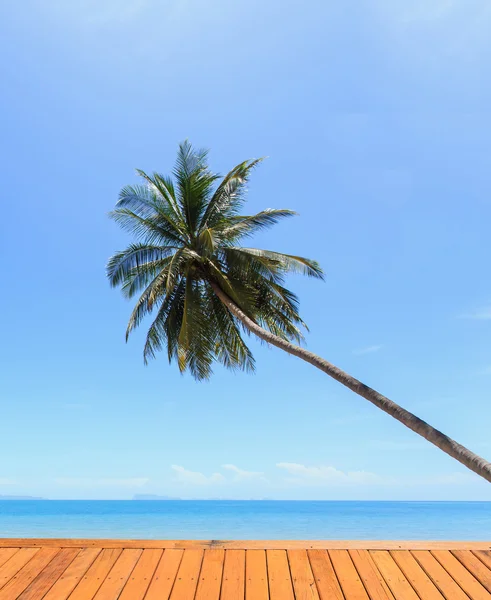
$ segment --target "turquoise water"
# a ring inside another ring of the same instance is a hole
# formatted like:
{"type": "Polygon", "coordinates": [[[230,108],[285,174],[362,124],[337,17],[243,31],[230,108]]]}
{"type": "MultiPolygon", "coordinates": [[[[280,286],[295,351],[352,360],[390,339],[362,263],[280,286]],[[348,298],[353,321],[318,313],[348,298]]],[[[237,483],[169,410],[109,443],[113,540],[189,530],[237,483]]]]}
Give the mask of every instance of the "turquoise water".
{"type": "Polygon", "coordinates": [[[413,539],[491,540],[491,502],[362,502],[244,501],[11,501],[0,501],[0,537],[71,537],[104,538],[179,539],[413,539]]]}

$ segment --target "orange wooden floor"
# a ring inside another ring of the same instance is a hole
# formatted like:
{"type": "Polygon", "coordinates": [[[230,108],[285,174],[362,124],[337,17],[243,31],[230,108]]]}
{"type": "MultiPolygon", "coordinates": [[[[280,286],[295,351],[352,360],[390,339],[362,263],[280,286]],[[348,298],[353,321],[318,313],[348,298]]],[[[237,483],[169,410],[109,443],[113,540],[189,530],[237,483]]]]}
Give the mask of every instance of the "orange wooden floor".
{"type": "Polygon", "coordinates": [[[61,540],[15,540],[0,539],[0,600],[270,600],[491,600],[491,544],[483,543],[419,542],[288,542],[266,541],[244,542],[202,541],[61,540]]]}

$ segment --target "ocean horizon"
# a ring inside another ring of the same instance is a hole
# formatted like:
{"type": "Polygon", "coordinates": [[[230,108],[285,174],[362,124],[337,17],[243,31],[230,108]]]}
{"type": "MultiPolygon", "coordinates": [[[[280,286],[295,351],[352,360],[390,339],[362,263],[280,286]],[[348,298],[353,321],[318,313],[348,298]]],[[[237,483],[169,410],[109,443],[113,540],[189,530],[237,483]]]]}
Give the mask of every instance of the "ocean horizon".
{"type": "Polygon", "coordinates": [[[0,499],[0,537],[47,538],[184,539],[279,539],[302,540],[328,539],[389,540],[491,540],[491,502],[482,501],[318,501],[283,500],[76,500],[0,499]]]}

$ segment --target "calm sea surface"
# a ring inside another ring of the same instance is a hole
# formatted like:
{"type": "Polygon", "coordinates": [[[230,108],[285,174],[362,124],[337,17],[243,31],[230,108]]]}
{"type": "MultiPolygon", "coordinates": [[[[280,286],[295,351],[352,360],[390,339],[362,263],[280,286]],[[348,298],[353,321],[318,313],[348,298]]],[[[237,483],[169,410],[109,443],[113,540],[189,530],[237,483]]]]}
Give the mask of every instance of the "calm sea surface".
{"type": "Polygon", "coordinates": [[[10,501],[0,501],[0,537],[76,537],[99,538],[188,539],[413,539],[491,540],[491,502],[373,502],[255,501],[10,501]]]}

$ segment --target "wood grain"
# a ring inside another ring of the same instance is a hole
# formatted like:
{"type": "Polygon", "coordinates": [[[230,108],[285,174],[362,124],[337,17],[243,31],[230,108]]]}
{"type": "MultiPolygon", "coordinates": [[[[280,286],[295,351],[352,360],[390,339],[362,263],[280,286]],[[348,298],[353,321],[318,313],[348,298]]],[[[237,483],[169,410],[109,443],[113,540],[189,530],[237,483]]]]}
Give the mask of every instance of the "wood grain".
{"type": "Polygon", "coordinates": [[[370,600],[394,600],[394,597],[380,572],[377,568],[372,558],[367,550],[349,550],[350,556],[370,598],[370,600]]]}
{"type": "Polygon", "coordinates": [[[65,548],[60,551],[49,563],[47,567],[40,573],[18,598],[18,600],[37,600],[44,597],[46,593],[60,577],[77,555],[80,549],[72,548],[65,548]]]}
{"type": "Polygon", "coordinates": [[[49,543],[44,546],[5,546],[0,549],[0,600],[491,600],[491,552],[481,546],[464,549],[461,545],[427,543],[422,549],[418,542],[398,543],[397,548],[364,542],[328,543],[336,547],[314,547],[324,542],[284,542],[261,541],[245,542],[222,542],[149,541],[148,545],[134,540],[126,548],[121,541],[107,547],[107,540],[100,540],[101,545],[75,545],[73,540],[58,540],[59,544],[49,543]]]}
{"type": "Polygon", "coordinates": [[[220,600],[244,600],[245,594],[245,550],[227,550],[225,553],[220,600]]]}
{"type": "Polygon", "coordinates": [[[204,551],[204,556],[201,569],[195,600],[206,600],[210,598],[219,598],[221,586],[225,551],[222,549],[209,549],[204,551]]]}
{"type": "Polygon", "coordinates": [[[346,600],[370,600],[363,583],[356,569],[349,553],[347,550],[329,550],[329,555],[346,600]]]}
{"type": "Polygon", "coordinates": [[[267,572],[266,551],[255,549],[246,551],[246,579],[245,600],[269,600],[269,589],[267,572]]]}
{"type": "Polygon", "coordinates": [[[344,598],[330,558],[326,550],[309,550],[308,555],[311,567],[316,584],[320,600],[344,600],[344,598]]]}
{"type": "Polygon", "coordinates": [[[294,595],[287,552],[286,550],[267,550],[266,552],[269,587],[269,597],[273,600],[294,600],[294,595]]]}
{"type": "Polygon", "coordinates": [[[190,549],[184,553],[180,564],[175,582],[170,596],[171,600],[194,600],[195,592],[197,587],[203,556],[203,550],[197,549],[190,549]]]}
{"type": "Polygon", "coordinates": [[[78,554],[73,561],[44,597],[43,600],[66,600],[70,594],[78,584],[89,568],[94,562],[102,550],[98,548],[83,548],[78,554]]]}
{"type": "Polygon", "coordinates": [[[150,584],[144,600],[168,600],[175,582],[184,551],[176,549],[165,549],[150,584]]]}

